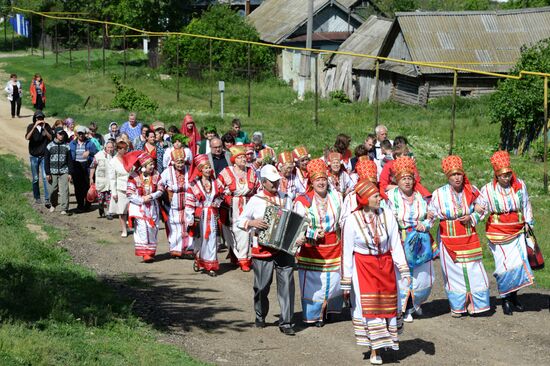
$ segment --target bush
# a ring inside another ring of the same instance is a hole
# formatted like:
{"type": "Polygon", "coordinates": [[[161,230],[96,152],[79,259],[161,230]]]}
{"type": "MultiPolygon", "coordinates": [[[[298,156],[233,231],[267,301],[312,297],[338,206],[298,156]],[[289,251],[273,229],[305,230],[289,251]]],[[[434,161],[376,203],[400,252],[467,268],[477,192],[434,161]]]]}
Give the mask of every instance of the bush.
{"type": "MultiPolygon", "coordinates": [[[[213,5],[199,18],[193,19],[182,31],[188,33],[243,40],[259,41],[259,36],[255,28],[242,17],[225,5],[213,5]]],[[[209,40],[195,37],[171,37],[163,43],[162,52],[163,62],[168,72],[173,73],[177,72],[176,67],[176,45],[179,41],[179,57],[180,65],[188,65],[207,71],[210,63],[209,40]]],[[[218,41],[212,40],[212,64],[218,71],[218,78],[231,79],[238,75],[245,76],[248,62],[248,44],[218,41]]],[[[251,69],[259,79],[271,74],[275,63],[275,53],[269,47],[251,46],[251,69]]],[[[181,66],[179,72],[188,70],[181,66]]]]}
{"type": "Polygon", "coordinates": [[[337,90],[329,93],[329,95],[330,99],[341,103],[351,103],[351,101],[344,91],[342,90],[337,90]]]}
{"type": "MultiPolygon", "coordinates": [[[[500,135],[502,147],[508,150],[519,149],[520,154],[526,151],[532,141],[536,139],[543,127],[543,78],[536,76],[528,76],[518,80],[508,79],[499,83],[497,91],[490,97],[490,113],[491,123],[501,123],[500,135]]],[[[550,38],[539,42],[531,47],[522,46],[520,59],[511,73],[517,75],[522,70],[550,73],[550,38]]]]}
{"type": "Polygon", "coordinates": [[[146,95],[139,91],[131,87],[128,87],[122,84],[118,75],[113,75],[112,79],[115,86],[115,96],[111,103],[111,107],[116,108],[122,108],[126,110],[129,110],[145,112],[155,112],[159,107],[158,103],[152,100],[146,95]]]}

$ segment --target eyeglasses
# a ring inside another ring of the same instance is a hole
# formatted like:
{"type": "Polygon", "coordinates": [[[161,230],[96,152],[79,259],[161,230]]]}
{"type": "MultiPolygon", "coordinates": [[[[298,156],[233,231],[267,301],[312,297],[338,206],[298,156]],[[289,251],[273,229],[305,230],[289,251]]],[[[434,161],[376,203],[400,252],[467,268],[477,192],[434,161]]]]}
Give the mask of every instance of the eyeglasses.
{"type": "Polygon", "coordinates": [[[218,146],[211,146],[211,149],[215,149],[222,148],[222,146],[220,145],[218,146]]]}

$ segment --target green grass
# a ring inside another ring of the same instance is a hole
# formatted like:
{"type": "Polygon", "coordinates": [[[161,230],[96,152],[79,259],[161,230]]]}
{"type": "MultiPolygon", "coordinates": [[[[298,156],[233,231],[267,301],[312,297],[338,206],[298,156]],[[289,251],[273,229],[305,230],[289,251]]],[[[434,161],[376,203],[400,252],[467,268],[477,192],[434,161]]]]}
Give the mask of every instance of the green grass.
{"type": "Polygon", "coordinates": [[[39,215],[29,204],[25,194],[32,185],[23,175],[24,165],[12,156],[0,155],[0,165],[2,169],[0,176],[0,248],[0,361],[2,365],[183,365],[200,365],[181,350],[158,342],[160,334],[132,314],[131,301],[120,297],[106,284],[100,281],[92,271],[72,263],[69,253],[57,244],[64,234],[54,228],[44,225],[39,215]],[[27,229],[27,224],[41,225],[48,235],[48,240],[40,241],[35,234],[27,229]]]}
{"type": "MultiPolygon", "coordinates": [[[[257,130],[263,131],[267,143],[278,151],[291,149],[298,145],[306,145],[313,155],[320,155],[325,147],[332,145],[337,133],[345,133],[353,137],[352,147],[361,142],[374,126],[374,109],[367,103],[340,104],[334,101],[321,99],[319,107],[319,126],[313,124],[314,100],[312,93],[307,94],[304,101],[299,101],[290,87],[275,79],[252,83],[252,116],[247,118],[247,102],[248,90],[246,81],[226,81],[225,104],[225,122],[217,128],[222,133],[229,130],[232,117],[239,117],[249,134],[257,130]]],[[[87,71],[87,51],[74,52],[73,68],[69,67],[66,53],[60,55],[59,64],[55,64],[55,55],[47,55],[45,60],[36,56],[0,60],[5,63],[4,70],[17,73],[27,83],[34,72],[41,72],[48,88],[47,114],[62,117],[72,116],[79,123],[97,122],[105,129],[110,121],[125,121],[128,111],[110,109],[109,105],[114,95],[111,74],[123,74],[123,53],[108,52],[104,77],[101,68],[101,50],[95,50],[92,57],[93,63],[91,70],[87,71]],[[82,108],[87,96],[91,97],[87,107],[82,108]]],[[[389,127],[390,136],[403,135],[410,139],[425,186],[432,190],[447,182],[440,168],[440,160],[448,154],[451,111],[450,99],[445,98],[432,103],[426,108],[388,103],[381,104],[380,121],[389,127]]],[[[199,80],[181,77],[181,101],[176,103],[176,79],[161,80],[158,72],[147,68],[144,56],[133,50],[129,55],[132,65],[127,68],[127,85],[137,88],[158,102],[161,108],[155,113],[138,113],[138,119],[148,123],[158,120],[178,126],[186,112],[192,113],[200,127],[207,117],[219,114],[219,96],[215,77],[213,108],[209,106],[210,88],[209,79],[199,80]]],[[[499,126],[488,122],[489,107],[487,98],[475,99],[459,98],[457,109],[454,153],[463,156],[467,173],[471,181],[480,188],[491,179],[493,172],[488,158],[496,150],[499,140],[499,126]]],[[[550,202],[542,186],[543,164],[526,157],[513,156],[513,165],[519,177],[526,181],[532,201],[537,224],[535,229],[545,256],[550,259],[550,225],[545,225],[545,219],[550,209],[550,202]]],[[[538,285],[550,288],[550,269],[535,273],[538,285]]],[[[485,262],[492,269],[492,256],[486,252],[485,262]]],[[[480,227],[481,240],[487,242],[480,227]]]]}

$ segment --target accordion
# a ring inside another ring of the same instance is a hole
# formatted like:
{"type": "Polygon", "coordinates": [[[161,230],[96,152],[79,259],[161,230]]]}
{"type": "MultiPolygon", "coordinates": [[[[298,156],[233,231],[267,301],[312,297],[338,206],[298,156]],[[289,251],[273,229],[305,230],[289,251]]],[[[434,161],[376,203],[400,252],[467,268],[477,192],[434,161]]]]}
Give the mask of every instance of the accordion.
{"type": "Polygon", "coordinates": [[[267,205],[263,220],[270,226],[266,230],[259,231],[258,238],[258,244],[267,247],[283,251],[293,256],[295,255],[299,247],[296,242],[304,232],[309,222],[308,219],[293,211],[277,206],[267,205]]]}

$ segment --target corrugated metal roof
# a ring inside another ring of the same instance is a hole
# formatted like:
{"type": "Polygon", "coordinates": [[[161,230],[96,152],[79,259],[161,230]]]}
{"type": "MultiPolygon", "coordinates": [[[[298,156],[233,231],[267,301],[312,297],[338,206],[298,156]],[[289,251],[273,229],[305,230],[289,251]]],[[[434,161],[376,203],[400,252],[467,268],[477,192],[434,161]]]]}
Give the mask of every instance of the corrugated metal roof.
{"type": "MultiPolygon", "coordinates": [[[[308,1],[302,0],[265,0],[258,8],[251,12],[248,18],[258,31],[262,41],[277,44],[281,43],[307,21],[307,13],[308,1]]],[[[326,6],[333,4],[343,9],[349,9],[349,6],[353,5],[358,1],[352,0],[314,0],[314,15],[326,6]]]]}
{"type": "MultiPolygon", "coordinates": [[[[413,61],[440,62],[450,63],[458,62],[452,66],[465,67],[476,70],[494,72],[508,72],[519,59],[521,46],[533,44],[542,39],[550,37],[550,7],[517,10],[504,11],[442,12],[417,12],[397,13],[396,18],[405,40],[413,61]],[[467,63],[483,62],[488,64],[476,65],[467,63]]],[[[447,73],[451,71],[428,67],[420,66],[419,71],[424,74],[431,73],[447,73]]],[[[384,65],[384,69],[391,69],[395,64],[389,63],[384,65]]]]}
{"type": "MultiPolygon", "coordinates": [[[[372,15],[339,47],[338,51],[343,51],[371,55],[377,55],[384,40],[392,24],[390,20],[372,15]]],[[[362,70],[371,70],[374,68],[375,60],[369,58],[340,55],[334,55],[329,62],[330,64],[337,65],[349,60],[351,60],[353,69],[362,70]]]]}

